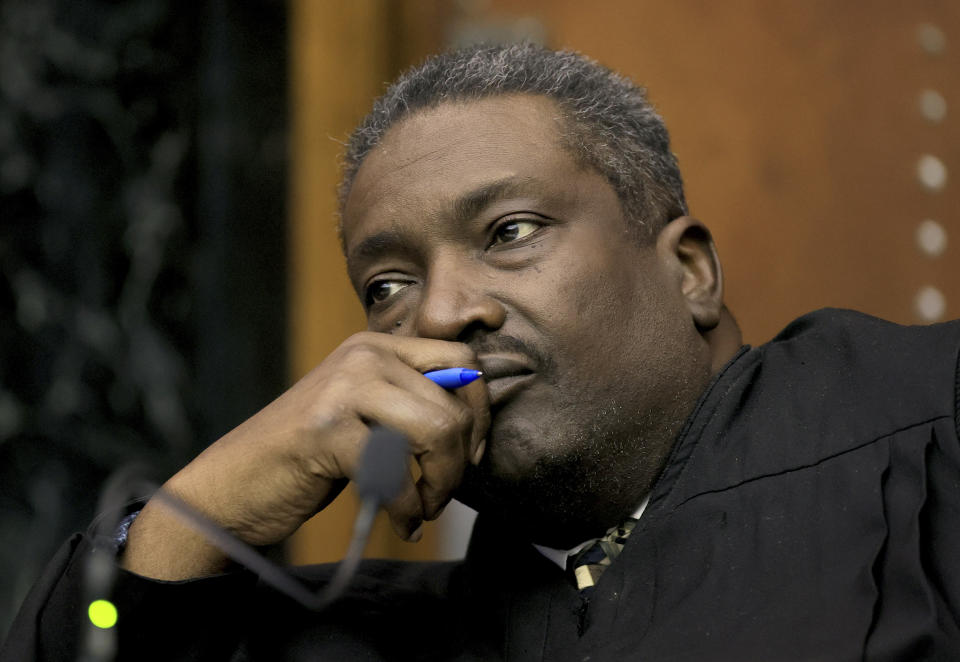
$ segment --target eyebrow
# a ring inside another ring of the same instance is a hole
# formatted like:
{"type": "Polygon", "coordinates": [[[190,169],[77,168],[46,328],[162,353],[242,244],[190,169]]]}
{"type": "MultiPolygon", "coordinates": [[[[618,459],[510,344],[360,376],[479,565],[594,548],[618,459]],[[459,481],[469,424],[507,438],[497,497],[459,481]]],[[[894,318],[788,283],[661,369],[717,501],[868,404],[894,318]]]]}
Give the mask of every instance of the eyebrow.
{"type": "Polygon", "coordinates": [[[485,184],[456,198],[452,206],[453,210],[452,217],[457,222],[466,222],[481,214],[488,206],[500,199],[509,197],[523,191],[528,191],[534,181],[530,178],[523,178],[511,176],[485,184]]]}
{"type": "Polygon", "coordinates": [[[404,233],[393,230],[386,230],[370,236],[364,239],[346,255],[348,273],[353,266],[360,262],[375,258],[386,253],[407,250],[411,250],[410,242],[404,233]]]}
{"type": "MultiPolygon", "coordinates": [[[[536,180],[530,178],[510,176],[484,184],[455,198],[450,205],[451,220],[456,223],[465,223],[479,215],[489,206],[499,200],[521,192],[528,192],[536,180]]],[[[374,234],[360,241],[346,256],[348,271],[357,263],[376,258],[386,253],[404,251],[413,251],[413,247],[409,238],[404,233],[391,229],[374,234]]]]}

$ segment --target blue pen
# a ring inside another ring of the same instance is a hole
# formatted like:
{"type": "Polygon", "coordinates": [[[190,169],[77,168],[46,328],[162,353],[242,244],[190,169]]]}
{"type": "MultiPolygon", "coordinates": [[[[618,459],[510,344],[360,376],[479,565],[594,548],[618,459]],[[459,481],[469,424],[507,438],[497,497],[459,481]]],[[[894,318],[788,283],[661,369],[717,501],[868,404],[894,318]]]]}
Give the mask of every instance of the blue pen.
{"type": "Polygon", "coordinates": [[[462,368],[448,368],[424,373],[424,376],[445,389],[455,389],[470,383],[481,377],[483,373],[477,370],[462,368]]]}

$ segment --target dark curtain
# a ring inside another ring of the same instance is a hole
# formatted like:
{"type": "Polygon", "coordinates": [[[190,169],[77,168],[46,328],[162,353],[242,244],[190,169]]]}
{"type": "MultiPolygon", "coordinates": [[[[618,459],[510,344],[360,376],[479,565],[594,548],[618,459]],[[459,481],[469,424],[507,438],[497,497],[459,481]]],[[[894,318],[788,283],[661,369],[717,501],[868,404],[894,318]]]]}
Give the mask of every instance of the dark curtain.
{"type": "Polygon", "coordinates": [[[23,596],[57,546],[91,519],[104,478],[129,462],[147,463],[161,479],[276,395],[284,385],[285,317],[286,12],[282,1],[2,0],[0,7],[0,461],[0,638],[4,635],[23,596]]]}

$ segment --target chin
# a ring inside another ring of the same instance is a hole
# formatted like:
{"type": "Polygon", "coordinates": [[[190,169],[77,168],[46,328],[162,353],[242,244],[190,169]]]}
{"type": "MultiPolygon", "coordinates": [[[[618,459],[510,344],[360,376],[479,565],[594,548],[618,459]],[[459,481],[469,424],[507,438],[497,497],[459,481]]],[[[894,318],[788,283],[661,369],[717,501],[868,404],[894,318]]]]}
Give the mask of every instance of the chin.
{"type": "Polygon", "coordinates": [[[556,448],[543,433],[543,426],[528,418],[512,415],[506,407],[494,417],[488,432],[485,454],[477,468],[480,474],[495,482],[507,484],[521,484],[533,478],[537,464],[556,448]]]}
{"type": "Polygon", "coordinates": [[[557,530],[581,529],[576,523],[582,516],[591,517],[592,509],[589,504],[593,499],[578,459],[570,457],[566,458],[534,447],[530,443],[499,436],[494,443],[488,442],[487,453],[479,465],[466,467],[463,482],[454,497],[488,517],[494,517],[533,536],[542,537],[544,533],[556,534],[557,530]]]}
{"type": "MultiPolygon", "coordinates": [[[[643,447],[634,431],[615,424],[623,419],[616,410],[598,408],[595,418],[584,417],[588,424],[579,423],[574,410],[553,411],[533,419],[519,415],[520,409],[505,408],[493,420],[488,436],[486,453],[478,466],[468,466],[457,498],[485,515],[489,514],[545,544],[556,546],[570,538],[576,543],[601,534],[633,510],[649,488],[653,475],[635,463],[645,464],[643,447]],[[611,461],[630,456],[632,464],[615,463],[611,471],[611,461]]],[[[521,411],[534,411],[543,414],[545,410],[525,408],[521,411]]]]}

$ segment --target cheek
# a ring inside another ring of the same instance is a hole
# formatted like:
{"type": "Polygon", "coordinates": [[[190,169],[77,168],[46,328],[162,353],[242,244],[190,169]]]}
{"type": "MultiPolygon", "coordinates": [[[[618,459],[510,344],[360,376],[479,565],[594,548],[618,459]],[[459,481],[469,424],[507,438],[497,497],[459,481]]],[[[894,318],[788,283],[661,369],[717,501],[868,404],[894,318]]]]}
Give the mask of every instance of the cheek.
{"type": "Polygon", "coordinates": [[[542,328],[545,334],[551,337],[560,362],[566,364],[586,361],[601,364],[616,364],[622,356],[652,341],[641,337],[660,328],[663,284],[654,280],[654,269],[638,258],[631,265],[622,260],[567,261],[565,268],[552,271],[544,280],[549,286],[548,305],[542,309],[546,316],[542,328]],[[611,268],[612,264],[628,264],[626,269],[611,268]]]}

